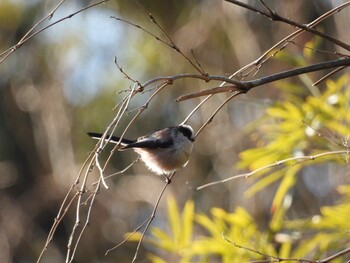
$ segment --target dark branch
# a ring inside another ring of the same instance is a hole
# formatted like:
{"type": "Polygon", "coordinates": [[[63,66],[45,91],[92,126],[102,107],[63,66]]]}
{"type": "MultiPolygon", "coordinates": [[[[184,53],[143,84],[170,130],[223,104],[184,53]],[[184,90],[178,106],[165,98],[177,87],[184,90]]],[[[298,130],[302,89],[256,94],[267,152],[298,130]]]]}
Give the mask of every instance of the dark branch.
{"type": "Polygon", "coordinates": [[[333,68],[343,66],[350,66],[350,58],[347,58],[343,59],[339,59],[320,63],[294,69],[267,76],[259,79],[250,81],[242,82],[242,86],[251,88],[262,85],[268,83],[287,78],[303,74],[317,71],[319,70],[333,68]]]}

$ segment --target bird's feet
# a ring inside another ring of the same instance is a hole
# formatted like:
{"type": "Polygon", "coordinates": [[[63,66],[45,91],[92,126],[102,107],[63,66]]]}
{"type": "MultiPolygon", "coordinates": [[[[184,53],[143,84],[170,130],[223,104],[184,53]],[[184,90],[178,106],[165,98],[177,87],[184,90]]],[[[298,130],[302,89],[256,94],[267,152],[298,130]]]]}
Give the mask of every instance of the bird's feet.
{"type": "Polygon", "coordinates": [[[165,176],[165,181],[167,185],[171,183],[171,179],[165,174],[163,172],[164,178],[165,176]]]}

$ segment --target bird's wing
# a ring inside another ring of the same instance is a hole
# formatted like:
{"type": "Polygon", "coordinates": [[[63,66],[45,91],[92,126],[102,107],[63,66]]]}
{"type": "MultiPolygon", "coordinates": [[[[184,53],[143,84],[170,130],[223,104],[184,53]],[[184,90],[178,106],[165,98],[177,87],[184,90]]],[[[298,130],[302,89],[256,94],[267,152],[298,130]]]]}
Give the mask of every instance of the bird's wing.
{"type": "Polygon", "coordinates": [[[144,148],[153,149],[162,148],[166,148],[174,144],[172,139],[168,140],[163,140],[151,138],[142,138],[135,142],[131,143],[127,145],[124,147],[122,148],[144,148]]]}
{"type": "Polygon", "coordinates": [[[171,136],[172,128],[174,127],[167,127],[169,128],[165,128],[146,135],[139,138],[138,137],[138,141],[144,139],[149,138],[162,140],[160,139],[164,138],[169,138],[167,137],[171,136]]]}

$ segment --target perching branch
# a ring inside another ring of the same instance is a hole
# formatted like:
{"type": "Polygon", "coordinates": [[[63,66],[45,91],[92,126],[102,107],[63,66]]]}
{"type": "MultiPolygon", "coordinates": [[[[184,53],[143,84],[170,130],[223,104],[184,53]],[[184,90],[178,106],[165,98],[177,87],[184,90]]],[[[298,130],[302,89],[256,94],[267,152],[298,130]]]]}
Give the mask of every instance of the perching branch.
{"type": "Polygon", "coordinates": [[[116,249],[126,242],[135,234],[145,225],[145,227],[138,242],[136,250],[132,262],[134,263],[137,259],[140,248],[140,247],[147,232],[150,226],[156,215],[157,209],[158,211],[159,204],[164,194],[164,193],[171,181],[176,172],[173,172],[165,182],[165,184],[161,190],[155,203],[153,209],[152,213],[149,218],[148,218],[131,233],[122,241],[120,243],[113,247],[107,250],[105,254],[107,255],[111,251],[116,249]]]}

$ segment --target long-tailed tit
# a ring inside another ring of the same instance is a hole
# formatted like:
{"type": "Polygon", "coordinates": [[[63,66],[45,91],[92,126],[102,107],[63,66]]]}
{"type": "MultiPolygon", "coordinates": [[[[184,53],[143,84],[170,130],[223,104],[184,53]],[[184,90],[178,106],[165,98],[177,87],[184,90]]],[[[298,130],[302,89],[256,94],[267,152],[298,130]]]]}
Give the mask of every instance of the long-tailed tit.
{"type": "MultiPolygon", "coordinates": [[[[193,147],[194,137],[194,132],[191,126],[187,125],[179,125],[181,126],[168,127],[138,138],[133,140],[131,140],[114,136],[106,136],[105,140],[115,143],[120,143],[121,147],[119,150],[125,150],[131,148],[140,155],[141,159],[151,171],[160,174],[167,175],[187,165],[193,147]]],[[[104,134],[90,132],[88,135],[96,139],[100,139],[104,134]]]]}

